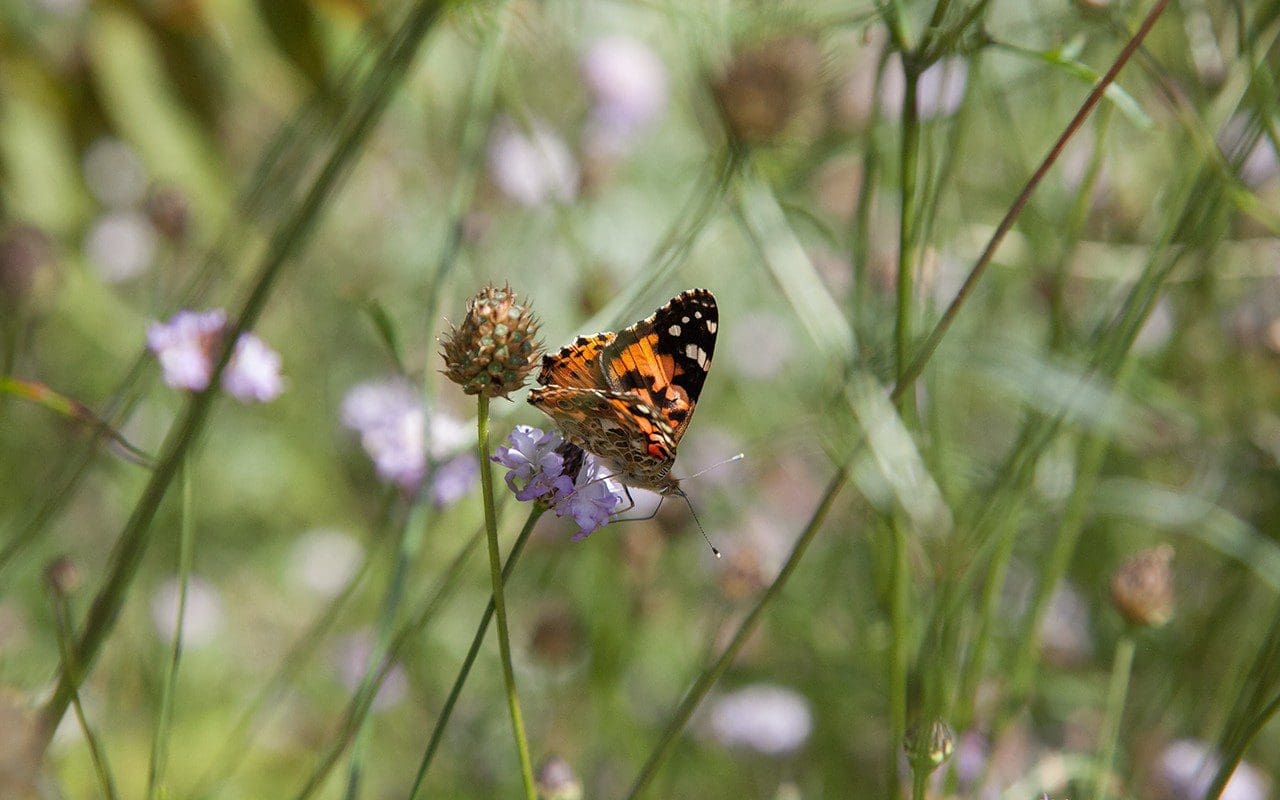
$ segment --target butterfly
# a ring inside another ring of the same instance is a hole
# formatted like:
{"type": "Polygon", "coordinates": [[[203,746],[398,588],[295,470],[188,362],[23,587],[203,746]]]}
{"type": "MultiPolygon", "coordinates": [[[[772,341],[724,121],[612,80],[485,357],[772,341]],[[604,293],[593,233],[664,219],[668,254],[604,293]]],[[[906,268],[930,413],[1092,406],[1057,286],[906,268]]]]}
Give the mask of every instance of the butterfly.
{"type": "Polygon", "coordinates": [[[677,481],[670,473],[680,441],[691,419],[713,360],[719,312],[711,291],[693,288],[679,294],[652,315],[620,331],[580,337],[554,354],[544,355],[537,387],[530,392],[528,401],[551,417],[569,441],[596,456],[625,484],[666,494],[681,494],[677,481]]]}

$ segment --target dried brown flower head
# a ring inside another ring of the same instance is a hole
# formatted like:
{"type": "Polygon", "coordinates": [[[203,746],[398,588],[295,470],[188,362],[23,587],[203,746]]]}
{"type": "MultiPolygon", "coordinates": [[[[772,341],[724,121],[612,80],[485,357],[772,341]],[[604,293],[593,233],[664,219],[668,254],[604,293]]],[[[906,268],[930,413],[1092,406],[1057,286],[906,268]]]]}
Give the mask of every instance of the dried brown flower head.
{"type": "Polygon", "coordinates": [[[463,387],[466,394],[482,394],[489,397],[504,397],[522,386],[533,368],[541,345],[536,339],[539,323],[527,304],[518,303],[518,295],[507,286],[499,290],[490,284],[469,300],[467,313],[463,321],[441,339],[446,377],[463,387]]]}
{"type": "Polygon", "coordinates": [[[1158,627],[1167,623],[1172,616],[1174,608],[1174,588],[1170,565],[1174,553],[1173,548],[1166,544],[1157,547],[1140,551],[1126,560],[1114,574],[1111,581],[1111,593],[1113,602],[1119,612],[1132,624],[1141,626],[1158,627]]]}
{"type": "Polygon", "coordinates": [[[761,144],[776,138],[786,130],[801,111],[817,86],[820,67],[820,55],[816,44],[807,37],[793,36],[768,41],[739,53],[711,87],[727,127],[735,138],[744,144],[761,144]]]}

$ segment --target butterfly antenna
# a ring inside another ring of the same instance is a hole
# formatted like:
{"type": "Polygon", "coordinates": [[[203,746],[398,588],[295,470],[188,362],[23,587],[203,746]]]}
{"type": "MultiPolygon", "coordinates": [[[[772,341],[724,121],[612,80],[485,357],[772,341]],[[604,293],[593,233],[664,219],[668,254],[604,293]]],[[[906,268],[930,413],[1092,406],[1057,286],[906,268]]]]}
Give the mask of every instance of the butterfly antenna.
{"type": "MultiPolygon", "coordinates": [[[[721,558],[722,554],[711,542],[700,522],[687,495],[683,490],[677,489],[676,494],[686,501],[686,503],[698,527],[701,534],[717,559],[721,558]]],[[[731,461],[736,459],[729,459],[731,461]]]]}
{"type": "Polygon", "coordinates": [[[707,467],[699,471],[679,480],[687,480],[698,477],[704,474],[727,464],[735,462],[744,459],[745,455],[740,452],[732,457],[707,467]]]}

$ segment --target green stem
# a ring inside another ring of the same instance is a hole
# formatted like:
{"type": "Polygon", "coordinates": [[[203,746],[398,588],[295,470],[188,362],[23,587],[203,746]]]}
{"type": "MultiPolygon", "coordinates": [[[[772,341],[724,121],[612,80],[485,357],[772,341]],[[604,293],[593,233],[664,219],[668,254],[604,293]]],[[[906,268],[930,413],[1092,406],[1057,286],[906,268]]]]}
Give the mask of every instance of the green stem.
{"type": "MultiPolygon", "coordinates": [[[[150,525],[185,454],[205,425],[218,391],[218,384],[240,334],[253,327],[291,257],[312,232],[328,202],[354,162],[359,151],[381,117],[394,91],[408,70],[423,38],[444,10],[443,0],[424,0],[410,10],[405,22],[373,66],[363,99],[345,115],[346,124],[333,149],[304,198],[275,231],[252,286],[234,323],[230,325],[210,380],[210,388],[192,397],[179,421],[169,430],[160,460],[131,515],[113,551],[107,579],[94,600],[76,649],[76,661],[87,670],[115,625],[129,588],[152,538],[150,525]]],[[[42,711],[36,751],[42,755],[67,707],[74,684],[64,669],[53,694],[42,711]]]]}
{"type": "Polygon", "coordinates": [[[494,608],[497,621],[497,631],[507,700],[520,763],[521,775],[527,800],[538,800],[511,659],[508,627],[503,585],[502,563],[498,542],[492,471],[489,459],[489,398],[482,393],[478,398],[478,455],[481,467],[481,479],[494,608]]]}
{"type": "Polygon", "coordinates": [[[626,796],[627,800],[633,800],[641,795],[653,781],[659,769],[671,754],[678,736],[704,697],[734,661],[742,646],[757,628],[766,609],[780,594],[821,525],[835,498],[847,480],[849,462],[845,462],[831,479],[808,524],[797,540],[777,577],[764,593],[741,624],[728,645],[714,664],[703,672],[683,698],[626,796]]]}
{"type": "MultiPolygon", "coordinates": [[[[70,702],[88,747],[102,796],[108,800],[117,800],[117,794],[105,753],[97,736],[89,724],[79,697],[77,680],[71,689],[70,702]]],[[[74,633],[70,612],[65,596],[55,587],[50,587],[55,620],[55,633],[65,672],[78,678],[80,672],[73,645],[74,633]]]]}
{"type": "Polygon", "coordinates": [[[920,768],[912,767],[912,796],[913,800],[926,800],[927,792],[927,786],[932,770],[920,768]]]}
{"type": "Polygon", "coordinates": [[[936,349],[992,260],[996,252],[1037,187],[1061,154],[1065,146],[1102,98],[1107,88],[1114,82],[1120,71],[1129,61],[1167,6],[1170,0],[1158,0],[1111,66],[1095,86],[1035,172],[1029,179],[1002,219],[956,295],[919,349],[910,365],[899,377],[899,385],[909,384],[920,374],[932,353],[936,349]]]}
{"type": "MultiPolygon", "coordinates": [[[[902,135],[900,165],[901,199],[899,242],[897,266],[897,310],[895,328],[896,375],[900,382],[907,369],[912,336],[915,249],[914,232],[920,133],[917,105],[917,91],[918,73],[911,56],[902,53],[905,84],[902,111],[902,135]]],[[[914,388],[904,392],[899,409],[907,420],[914,418],[914,388]]]]}
{"type": "Polygon", "coordinates": [[[1098,800],[1106,800],[1117,744],[1119,731],[1130,680],[1135,649],[1135,643],[1132,631],[1127,629],[1117,644],[1108,694],[1106,718],[1101,732],[1102,740],[1097,767],[1097,778],[1094,796],[1098,800]]]}
{"type": "Polygon", "coordinates": [[[902,519],[895,517],[891,524],[893,559],[891,579],[891,627],[892,631],[888,667],[888,701],[891,732],[888,783],[890,797],[900,797],[897,753],[901,750],[906,732],[909,643],[910,569],[908,557],[907,536],[902,519]]]}
{"type": "Polygon", "coordinates": [[[162,783],[173,713],[173,700],[176,688],[179,663],[182,655],[183,631],[190,573],[192,568],[194,527],[192,505],[192,488],[189,465],[184,462],[181,468],[181,479],[182,499],[178,565],[178,603],[170,657],[166,665],[159,714],[153,739],[146,797],[151,800],[155,797],[162,783]]]}
{"type": "MultiPolygon", "coordinates": [[[[495,611],[495,601],[491,597],[466,655],[435,724],[409,795],[410,800],[414,800],[418,797],[426,775],[436,753],[457,701],[480,649],[495,611]]],[[[502,572],[502,583],[507,581],[537,521],[546,510],[542,505],[535,504],[508,556],[502,572]]]]}

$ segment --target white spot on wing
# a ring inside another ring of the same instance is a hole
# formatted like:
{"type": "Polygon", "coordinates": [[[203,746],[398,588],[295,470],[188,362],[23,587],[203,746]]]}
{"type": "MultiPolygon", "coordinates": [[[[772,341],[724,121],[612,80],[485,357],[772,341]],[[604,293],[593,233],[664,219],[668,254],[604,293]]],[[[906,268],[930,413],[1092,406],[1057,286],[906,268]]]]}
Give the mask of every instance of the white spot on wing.
{"type": "Polygon", "coordinates": [[[682,318],[682,322],[686,324],[690,322],[690,318],[687,316],[683,316],[682,318]]]}
{"type": "Polygon", "coordinates": [[[715,334],[717,330],[717,323],[713,321],[707,321],[706,326],[708,333],[715,334]]]}
{"type": "Polygon", "coordinates": [[[704,367],[707,359],[706,354],[702,349],[695,344],[689,343],[686,347],[685,352],[686,356],[691,359],[697,361],[699,365],[704,367]]]}
{"type": "Polygon", "coordinates": [[[681,326],[678,324],[672,324],[668,331],[670,335],[675,336],[679,336],[681,333],[681,326]]]}
{"type": "Polygon", "coordinates": [[[703,315],[701,311],[697,311],[694,313],[694,317],[698,319],[701,319],[703,315]]]}

